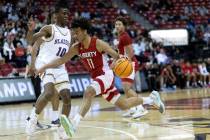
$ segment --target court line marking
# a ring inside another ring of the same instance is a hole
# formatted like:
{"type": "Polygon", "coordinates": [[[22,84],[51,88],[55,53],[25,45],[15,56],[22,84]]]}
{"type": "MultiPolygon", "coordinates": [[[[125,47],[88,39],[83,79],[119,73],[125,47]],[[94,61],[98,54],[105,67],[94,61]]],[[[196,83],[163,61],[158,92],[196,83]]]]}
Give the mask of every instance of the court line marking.
{"type": "Polygon", "coordinates": [[[121,133],[130,137],[134,140],[138,140],[135,135],[132,134],[121,130],[115,129],[104,127],[93,126],[87,125],[80,125],[80,127],[94,128],[102,129],[111,131],[121,133]]]}

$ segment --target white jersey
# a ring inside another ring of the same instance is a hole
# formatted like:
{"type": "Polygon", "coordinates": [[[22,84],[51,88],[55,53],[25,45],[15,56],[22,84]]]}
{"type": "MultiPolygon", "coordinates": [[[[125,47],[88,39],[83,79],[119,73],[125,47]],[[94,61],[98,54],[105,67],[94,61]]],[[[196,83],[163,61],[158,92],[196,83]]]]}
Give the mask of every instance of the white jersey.
{"type": "MultiPolygon", "coordinates": [[[[65,53],[67,53],[69,49],[71,41],[71,34],[69,29],[65,28],[63,28],[54,24],[51,24],[52,30],[52,34],[50,38],[44,39],[44,41],[41,45],[40,48],[39,53],[36,60],[36,68],[39,68],[46,64],[47,64],[65,55],[65,53]]],[[[57,68],[61,69],[59,68],[65,69],[64,63],[63,65],[62,65],[57,68]]]]}

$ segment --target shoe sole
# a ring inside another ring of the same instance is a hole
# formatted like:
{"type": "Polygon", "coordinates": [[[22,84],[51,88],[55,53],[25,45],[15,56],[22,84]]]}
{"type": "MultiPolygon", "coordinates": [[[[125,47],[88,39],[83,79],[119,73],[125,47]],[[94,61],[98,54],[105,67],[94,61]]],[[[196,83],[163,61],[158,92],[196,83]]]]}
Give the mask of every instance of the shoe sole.
{"type": "Polygon", "coordinates": [[[60,122],[64,129],[66,133],[69,137],[72,137],[74,133],[73,126],[70,121],[66,116],[62,115],[61,114],[60,122]]]}
{"type": "Polygon", "coordinates": [[[145,110],[141,115],[133,117],[132,115],[133,120],[134,119],[140,118],[146,115],[147,113],[148,115],[148,110],[145,110]]]}
{"type": "Polygon", "coordinates": [[[122,117],[133,117],[131,116],[135,113],[131,113],[129,114],[124,115],[123,113],[122,117]]]}
{"type": "Polygon", "coordinates": [[[165,111],[165,106],[160,97],[159,93],[158,92],[154,92],[152,93],[156,98],[157,96],[158,101],[160,105],[159,107],[155,105],[154,106],[159,109],[160,114],[161,113],[164,113],[165,111]]]}

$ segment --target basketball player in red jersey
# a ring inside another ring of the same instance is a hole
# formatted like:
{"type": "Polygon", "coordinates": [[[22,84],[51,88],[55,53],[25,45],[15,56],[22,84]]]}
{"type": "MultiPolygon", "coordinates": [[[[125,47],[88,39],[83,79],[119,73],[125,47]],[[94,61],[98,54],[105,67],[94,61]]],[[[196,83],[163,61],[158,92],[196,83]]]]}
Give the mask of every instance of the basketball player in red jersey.
{"type": "MultiPolygon", "coordinates": [[[[150,96],[146,97],[139,97],[137,96],[129,98],[122,98],[114,85],[114,75],[108,64],[108,62],[106,58],[108,54],[115,60],[120,58],[120,55],[116,52],[105,42],[95,37],[91,37],[87,32],[90,28],[89,21],[84,18],[78,18],[73,20],[71,26],[73,31],[75,35],[76,40],[78,40],[78,43],[74,44],[66,54],[62,58],[57,59],[50,63],[45,65],[37,70],[37,74],[43,73],[46,69],[56,67],[70,60],[73,56],[78,55],[81,61],[89,72],[93,81],[86,89],[84,93],[81,107],[79,113],[76,114],[71,124],[66,124],[66,129],[70,129],[73,134],[77,127],[80,121],[86,114],[90,108],[93,99],[96,95],[100,95],[104,98],[109,102],[113,104],[123,110],[128,109],[134,106],[141,104],[155,105],[159,110],[162,114],[165,110],[165,107],[163,103],[160,98],[159,93],[155,91],[152,92],[150,96]]],[[[61,124],[63,120],[61,118],[61,124]]]]}
{"type": "MultiPolygon", "coordinates": [[[[115,21],[115,29],[118,35],[118,39],[119,43],[117,47],[118,48],[118,52],[119,54],[127,56],[130,61],[131,59],[133,66],[133,71],[130,76],[129,76],[125,78],[121,78],[123,89],[126,96],[126,98],[133,97],[137,96],[137,94],[132,88],[133,82],[134,84],[135,73],[138,72],[138,66],[139,68],[138,62],[135,56],[134,55],[132,45],[132,40],[128,33],[126,31],[126,19],[122,17],[118,17],[115,21]]],[[[139,105],[139,106],[131,108],[125,113],[123,115],[124,117],[128,117],[137,118],[141,117],[147,114],[149,112],[141,105],[139,105]]]]}

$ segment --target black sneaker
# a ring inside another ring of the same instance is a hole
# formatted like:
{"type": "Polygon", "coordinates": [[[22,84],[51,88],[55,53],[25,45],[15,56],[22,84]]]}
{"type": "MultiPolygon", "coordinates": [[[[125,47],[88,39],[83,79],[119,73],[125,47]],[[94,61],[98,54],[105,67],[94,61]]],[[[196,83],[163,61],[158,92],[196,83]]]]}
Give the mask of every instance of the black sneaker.
{"type": "Polygon", "coordinates": [[[51,121],[51,126],[55,126],[56,127],[60,126],[60,119],[58,119],[54,121],[51,121]]]}

